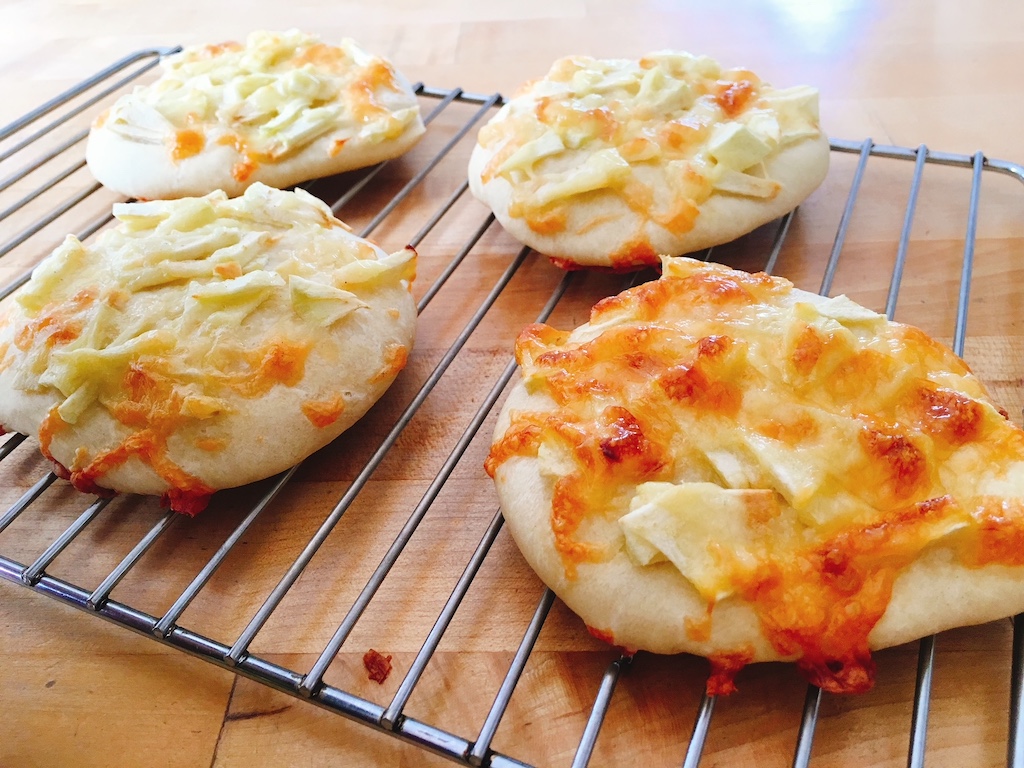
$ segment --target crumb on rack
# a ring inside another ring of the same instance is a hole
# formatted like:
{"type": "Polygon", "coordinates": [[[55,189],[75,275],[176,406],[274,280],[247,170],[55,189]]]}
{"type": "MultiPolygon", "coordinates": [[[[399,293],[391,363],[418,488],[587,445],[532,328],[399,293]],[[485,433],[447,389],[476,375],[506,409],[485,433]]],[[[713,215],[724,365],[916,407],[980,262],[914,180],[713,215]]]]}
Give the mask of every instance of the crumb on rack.
{"type": "Polygon", "coordinates": [[[386,656],[371,647],[363,656],[363,664],[368,674],[369,679],[380,684],[384,683],[392,671],[392,666],[391,664],[392,656],[388,655],[386,656]]]}

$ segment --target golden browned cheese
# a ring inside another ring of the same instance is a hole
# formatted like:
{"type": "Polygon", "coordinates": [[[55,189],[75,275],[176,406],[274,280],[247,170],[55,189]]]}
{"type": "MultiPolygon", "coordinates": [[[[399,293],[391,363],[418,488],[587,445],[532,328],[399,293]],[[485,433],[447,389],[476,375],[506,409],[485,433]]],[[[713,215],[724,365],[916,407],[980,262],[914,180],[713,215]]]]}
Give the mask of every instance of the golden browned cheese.
{"type": "MultiPolygon", "coordinates": [[[[588,517],[623,519],[640,488],[707,484],[744,491],[743,541],[730,540],[729,528],[707,544],[708,567],[692,565],[682,571],[708,603],[708,619],[692,618],[680,630],[696,641],[710,637],[711,608],[721,596],[735,595],[753,607],[764,634],[781,657],[793,657],[812,682],[831,691],[863,691],[873,683],[868,636],[887,608],[896,577],[928,547],[941,540],[965,566],[1024,565],[1024,499],[999,494],[998,467],[1024,467],[1024,434],[995,406],[962,360],[916,328],[890,322],[842,298],[824,299],[795,291],[787,280],[681,259],[666,259],[664,277],[598,303],[588,325],[570,334],[539,324],[524,329],[515,348],[528,391],[544,393],[554,404],[547,410],[512,412],[510,427],[495,442],[485,465],[491,475],[511,457],[538,457],[554,479],[550,523],[567,578],[581,578],[580,565],[609,559],[608,549],[579,535],[588,517]]],[[[735,672],[753,657],[742,649],[714,658],[711,692],[727,692],[735,672]]]]}

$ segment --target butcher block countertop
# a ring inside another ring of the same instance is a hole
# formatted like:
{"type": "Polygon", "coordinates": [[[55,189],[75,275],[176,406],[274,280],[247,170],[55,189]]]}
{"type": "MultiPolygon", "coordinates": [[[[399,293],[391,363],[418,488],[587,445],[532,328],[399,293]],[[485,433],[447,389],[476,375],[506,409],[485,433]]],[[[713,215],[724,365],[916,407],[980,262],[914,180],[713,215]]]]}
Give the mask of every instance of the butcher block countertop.
{"type": "MultiPolygon", "coordinates": [[[[867,137],[876,143],[1024,163],[1024,4],[1003,0],[637,0],[414,0],[252,2],[11,0],[0,4],[0,127],[134,50],[240,39],[253,29],[302,28],[332,41],[348,35],[438,93],[421,97],[426,114],[455,86],[470,94],[439,111],[422,143],[405,158],[387,165],[338,215],[361,231],[397,192],[405,195],[370,235],[390,251],[416,239],[421,260],[414,294],[423,304],[416,347],[396,384],[362,422],[302,466],[250,526],[174,625],[223,647],[234,643],[391,432],[394,442],[241,657],[302,675],[309,671],[480,412],[486,417],[330,664],[322,681],[377,710],[389,707],[479,546],[495,538],[401,713],[411,721],[474,743],[545,592],[497,518],[497,497],[482,467],[493,425],[487,397],[509,362],[513,339],[563,289],[549,322],[565,329],[585,321],[590,305],[628,284],[622,275],[580,272],[570,279],[539,255],[522,251],[468,194],[457,195],[476,129],[493,111],[485,101],[545,72],[552,60],[570,53],[627,58],[668,47],[710,54],[727,65],[744,65],[778,86],[807,83],[820,87],[823,127],[855,151],[867,137]],[[392,671],[382,683],[371,680],[362,658],[371,648],[391,658],[392,671]],[[407,426],[394,427],[412,403],[407,426]]],[[[422,766],[451,764],[438,755],[47,596],[0,578],[0,767],[42,766],[422,766]]],[[[858,152],[834,153],[829,177],[794,216],[774,269],[804,289],[821,290],[840,228],[845,232],[828,288],[884,312],[914,175],[914,162],[873,156],[860,170],[858,152]]],[[[598,641],[555,599],[490,746],[497,753],[527,765],[572,765],[615,650],[598,641]]],[[[1024,404],[1024,185],[1009,174],[982,172],[963,355],[1017,422],[1024,404]]],[[[1004,621],[941,633],[936,640],[926,765],[934,767],[1006,765],[1013,623],[1004,621]]],[[[640,654],[619,674],[589,764],[599,766],[680,766],[685,758],[708,667],[702,659],[640,654]]],[[[950,343],[955,339],[972,183],[971,168],[928,165],[923,172],[894,316],[950,343]]],[[[877,652],[877,684],[864,696],[822,696],[810,765],[906,766],[920,644],[877,652]]],[[[739,674],[739,693],[716,702],[700,765],[766,768],[793,764],[807,686],[789,665],[761,665],[739,674]]],[[[162,617],[271,486],[269,482],[217,495],[208,510],[196,519],[174,518],[99,606],[131,606],[133,620],[162,617]]],[[[166,514],[154,500],[126,497],[103,507],[45,570],[45,579],[94,591],[166,514]]],[[[93,502],[58,480],[0,533],[0,558],[32,564],[93,502]]],[[[0,287],[22,275],[67,233],[80,231],[119,198],[101,189],[0,259],[0,287]]],[[[0,462],[0,516],[49,470],[30,439],[0,462]]],[[[83,167],[0,223],[0,244],[9,243],[62,200],[93,183],[83,167]]],[[[769,227],[713,252],[714,259],[752,270],[764,268],[777,228],[769,227]]],[[[0,198],[3,211],[47,180],[45,173],[16,181],[0,198]]],[[[45,139],[0,166],[2,181],[50,147],[45,139]]],[[[310,187],[332,201],[361,177],[357,174],[310,187]]],[[[99,103],[72,120],[87,126],[99,103]]]]}

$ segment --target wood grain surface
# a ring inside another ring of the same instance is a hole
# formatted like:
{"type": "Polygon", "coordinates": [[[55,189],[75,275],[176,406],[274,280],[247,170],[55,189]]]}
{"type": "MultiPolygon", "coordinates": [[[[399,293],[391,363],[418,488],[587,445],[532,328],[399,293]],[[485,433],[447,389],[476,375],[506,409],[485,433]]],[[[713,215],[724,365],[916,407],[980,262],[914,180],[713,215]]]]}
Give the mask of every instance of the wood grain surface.
{"type": "MultiPolygon", "coordinates": [[[[705,0],[673,3],[666,0],[471,0],[251,3],[0,0],[0,127],[135,49],[241,38],[251,29],[299,27],[332,39],[347,36],[392,59],[410,80],[477,93],[509,93],[566,53],[631,57],[668,46],[711,54],[725,63],[746,65],[777,85],[808,82],[821,88],[823,124],[834,137],[1023,161],[1024,5],[1005,0],[705,0]]],[[[0,766],[424,766],[450,764],[438,756],[0,579],[0,766]]],[[[521,252],[470,196],[462,194],[429,232],[423,227],[462,183],[475,130],[470,130],[371,235],[391,250],[422,234],[416,294],[421,299],[478,231],[483,234],[421,312],[416,350],[395,386],[358,426],[308,461],[242,538],[177,624],[229,646],[239,635],[521,252]]],[[[564,272],[528,253],[390,451],[249,648],[253,655],[301,674],[311,667],[454,448],[510,359],[511,341],[563,284],[564,272]]],[[[489,415],[328,670],[324,681],[386,708],[496,514],[496,496],[482,468],[493,420],[489,415]],[[371,647],[392,657],[393,672],[382,685],[369,680],[361,658],[371,647]]],[[[502,529],[405,708],[405,715],[474,740],[544,591],[502,529]]],[[[492,744],[498,752],[537,766],[571,765],[605,669],[617,658],[556,600],[492,744]]],[[[1024,405],[1024,186],[1012,177],[984,174],[965,357],[1017,421],[1024,405]]],[[[1005,765],[1012,626],[1007,620],[939,635],[928,741],[929,767],[1005,765]]],[[[678,766],[683,761],[707,669],[700,658],[639,655],[618,682],[590,764],[604,766],[678,766]]],[[[971,178],[968,169],[927,167],[895,316],[948,341],[954,336],[971,178]]],[[[862,697],[823,697],[812,766],[905,766],[918,652],[914,644],[878,653],[878,685],[862,697]]],[[[740,674],[738,695],[718,701],[701,766],[790,766],[807,687],[788,665],[761,665],[740,674]]],[[[867,167],[831,290],[884,310],[912,178],[913,163],[872,158],[867,167]]],[[[112,599],[159,618],[268,488],[263,484],[217,495],[209,511],[194,520],[176,519],[111,594],[112,599]]],[[[829,178],[796,215],[775,269],[804,289],[819,290],[857,164],[857,156],[834,154],[829,178]]],[[[152,500],[117,497],[45,571],[91,591],[164,514],[152,500]]],[[[477,105],[457,103],[442,111],[412,154],[387,166],[339,215],[359,230],[480,111],[477,105]]],[[[0,556],[30,564],[92,501],[56,482],[0,535],[0,556]]],[[[24,273],[66,235],[103,218],[116,196],[101,190],[0,258],[0,286],[24,273]]],[[[622,275],[574,274],[550,321],[561,328],[580,324],[595,301],[624,287],[622,275]]],[[[0,222],[0,248],[65,199],[93,184],[84,167],[0,222]]],[[[15,502],[47,469],[29,440],[0,464],[0,512],[15,502]]],[[[774,230],[770,227],[715,251],[714,258],[749,270],[763,268],[774,230]]],[[[0,186],[32,159],[89,123],[98,103],[25,151],[0,162],[0,186]]],[[[31,194],[60,169],[45,165],[0,191],[0,212],[31,194]]],[[[315,183],[311,191],[332,200],[359,175],[315,183]]]]}

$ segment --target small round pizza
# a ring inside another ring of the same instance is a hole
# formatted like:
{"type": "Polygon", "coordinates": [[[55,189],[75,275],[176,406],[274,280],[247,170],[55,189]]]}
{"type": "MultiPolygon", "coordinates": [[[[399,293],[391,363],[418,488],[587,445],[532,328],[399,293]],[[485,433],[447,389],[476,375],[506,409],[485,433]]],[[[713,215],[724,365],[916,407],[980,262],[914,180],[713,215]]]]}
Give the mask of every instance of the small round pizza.
{"type": "Polygon", "coordinates": [[[528,563],[596,635],[624,648],[705,655],[712,663],[709,693],[729,692],[734,674],[748,662],[793,660],[811,682],[831,692],[860,692],[872,686],[872,651],[957,626],[981,623],[1024,611],[1024,431],[1010,422],[961,359],[917,328],[892,322],[842,296],[825,298],[796,289],[783,279],[678,257],[664,260],[662,277],[596,304],[588,323],[568,333],[540,324],[525,328],[515,347],[522,375],[501,411],[486,468],[494,479],[507,525],[528,563]]]}
{"type": "Polygon", "coordinates": [[[233,42],[189,48],[164,59],[162,76],[151,85],[137,87],[100,115],[90,131],[86,154],[88,165],[96,179],[112,190],[143,200],[201,196],[220,188],[234,197],[255,181],[280,188],[366,166],[398,156],[410,149],[424,133],[418,102],[408,82],[388,61],[365,52],[347,38],[335,47],[296,30],[283,33],[253,32],[244,45],[233,42]]]}
{"type": "Polygon", "coordinates": [[[411,292],[416,256],[409,248],[391,255],[351,232],[322,202],[301,190],[286,193],[257,183],[233,200],[220,191],[199,198],[114,205],[118,225],[87,246],[71,236],[35,269],[31,279],[0,312],[0,426],[38,438],[41,451],[78,490],[94,493],[124,492],[159,495],[176,511],[195,514],[215,490],[242,485],[281,472],[333,440],[366,412],[403,369],[414,339],[416,311],[411,292]]]}
{"type": "Polygon", "coordinates": [[[818,91],[809,85],[776,90],[747,69],[724,69],[710,57],[663,51],[635,60],[570,57],[556,61],[545,77],[527,84],[481,129],[468,167],[469,187],[513,236],[564,268],[595,267],[625,271],[659,264],[659,255],[682,255],[732,240],[794,209],[825,179],[829,164],[829,143],[819,126],[818,91]]]}

